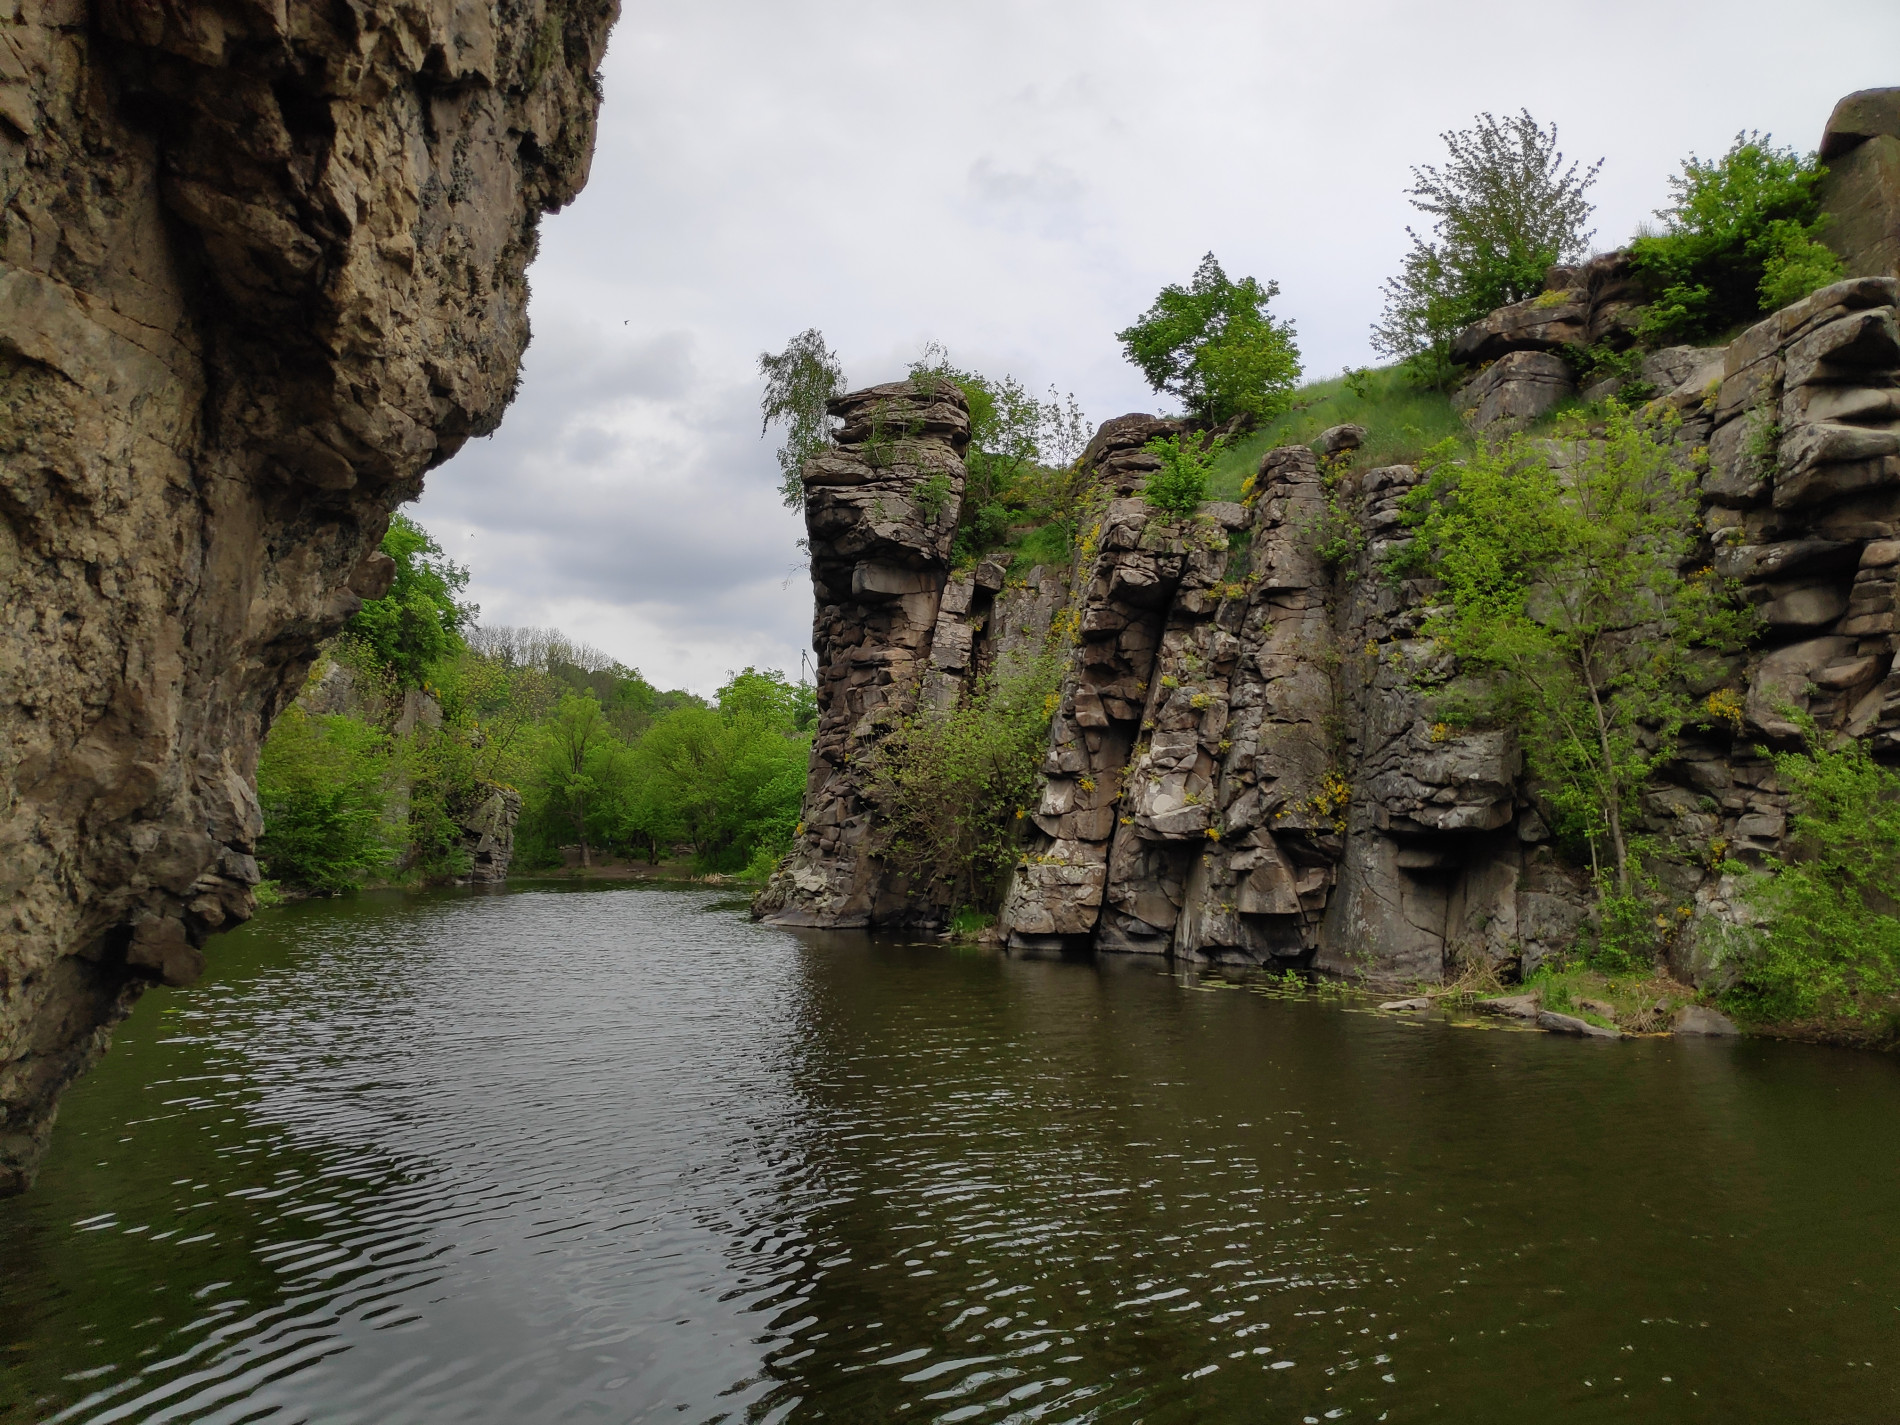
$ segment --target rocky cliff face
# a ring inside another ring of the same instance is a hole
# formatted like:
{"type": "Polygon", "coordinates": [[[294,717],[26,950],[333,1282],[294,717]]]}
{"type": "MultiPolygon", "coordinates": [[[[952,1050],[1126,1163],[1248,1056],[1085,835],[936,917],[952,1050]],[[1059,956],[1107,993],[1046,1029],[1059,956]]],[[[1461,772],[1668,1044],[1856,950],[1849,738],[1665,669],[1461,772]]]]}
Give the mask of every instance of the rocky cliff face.
{"type": "MultiPolygon", "coordinates": [[[[1097,501],[1073,569],[1039,573],[1033,595],[1053,610],[1037,623],[995,612],[1032,593],[1003,587],[1000,567],[950,579],[942,570],[946,535],[913,512],[924,471],[953,469],[954,440],[934,458],[872,470],[850,445],[812,467],[812,541],[825,706],[800,850],[760,906],[783,924],[927,922],[943,910],[882,871],[877,820],[854,778],[878,736],[876,709],[947,704],[1011,629],[1029,622],[1070,648],[1032,827],[999,918],[1011,944],[1310,967],[1381,982],[1436,980],[1473,961],[1528,970],[1575,939],[1590,903],[1582,871],[1558,857],[1509,732],[1458,732],[1434,720],[1419,679],[1445,656],[1418,633],[1434,589],[1379,572],[1403,533],[1397,503],[1420,478],[1409,466],[1362,470],[1298,446],[1268,452],[1247,505],[1206,505],[1193,519],[1168,519],[1137,499],[1148,437],[1179,428],[1143,415],[1107,423],[1083,458],[1097,501]],[[903,550],[906,573],[873,573],[872,549],[903,550]],[[878,546],[862,511],[891,515],[878,546]]],[[[1680,974],[1708,974],[1708,930],[1735,917],[1730,887],[1710,866],[1781,854],[1787,805],[1757,747],[1794,745],[1788,707],[1900,757],[1900,672],[1895,672],[1896,581],[1900,576],[1900,284],[1878,277],[1846,280],[1768,318],[1725,348],[1657,354],[1651,415],[1669,416],[1684,459],[1704,464],[1705,558],[1740,583],[1762,618],[1759,646],[1725,675],[1741,707],[1736,725],[1695,733],[1645,800],[1640,828],[1665,849],[1656,871],[1684,913],[1671,950],[1680,974]]],[[[1549,350],[1552,320],[1588,331],[1617,318],[1616,273],[1557,274],[1576,299],[1502,313],[1466,337],[1504,362],[1549,350]]],[[[1575,448],[1550,444],[1554,464],[1575,458],[1575,448]]]]}
{"type": "Polygon", "coordinates": [[[540,214],[570,200],[586,177],[612,0],[530,0],[489,5],[118,3],[112,0],[12,0],[0,9],[0,583],[0,720],[5,750],[0,866],[12,912],[0,935],[0,1191],[23,1187],[44,1147],[59,1091],[90,1063],[145,984],[191,982],[207,935],[250,914],[258,817],[251,782],[261,732],[299,685],[319,643],[393,572],[377,548],[391,506],[418,493],[424,472],[500,421],[527,337],[524,276],[540,214]]]}

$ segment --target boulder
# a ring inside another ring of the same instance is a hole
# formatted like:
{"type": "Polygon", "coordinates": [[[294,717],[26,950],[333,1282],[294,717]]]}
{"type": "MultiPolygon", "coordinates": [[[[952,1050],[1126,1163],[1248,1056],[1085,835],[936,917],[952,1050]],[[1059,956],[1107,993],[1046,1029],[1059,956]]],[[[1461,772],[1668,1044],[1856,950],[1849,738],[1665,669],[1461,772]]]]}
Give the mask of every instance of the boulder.
{"type": "Polygon", "coordinates": [[[1520,429],[1577,392],[1571,370],[1561,358],[1543,351],[1521,350],[1505,354],[1455,393],[1452,401],[1468,423],[1480,431],[1500,427],[1520,429]]]}
{"type": "Polygon", "coordinates": [[[1495,997],[1476,1001],[1473,1007],[1480,1013],[1501,1017],[1532,1021],[1537,1018],[1539,1011],[1538,997],[1532,993],[1523,995],[1495,997]]]}
{"type": "Polygon", "coordinates": [[[1322,432],[1319,438],[1323,455],[1330,457],[1362,447],[1368,433],[1365,427],[1350,422],[1333,426],[1322,432]]]}
{"type": "Polygon", "coordinates": [[[1686,1006],[1678,1015],[1672,1027],[1672,1032],[1678,1036],[1693,1037],[1733,1037],[1739,1035],[1740,1031],[1733,1021],[1715,1010],[1699,1005],[1686,1006]]]}
{"type": "Polygon", "coordinates": [[[1870,139],[1882,136],[1900,138],[1900,86],[1856,91],[1838,102],[1827,123],[1819,149],[1821,159],[1831,164],[1870,139]]]}
{"type": "Polygon", "coordinates": [[[1415,997],[1386,1002],[1377,1006],[1381,1011],[1400,1012],[1411,1012],[1428,1011],[1433,1007],[1433,1003],[1429,998],[1415,997]]]}
{"type": "Polygon", "coordinates": [[[1619,1029],[1596,1025],[1580,1018],[1542,1009],[1536,1019],[1539,1028],[1552,1033],[1581,1037],[1616,1040],[1625,1037],[1619,1029]]]}

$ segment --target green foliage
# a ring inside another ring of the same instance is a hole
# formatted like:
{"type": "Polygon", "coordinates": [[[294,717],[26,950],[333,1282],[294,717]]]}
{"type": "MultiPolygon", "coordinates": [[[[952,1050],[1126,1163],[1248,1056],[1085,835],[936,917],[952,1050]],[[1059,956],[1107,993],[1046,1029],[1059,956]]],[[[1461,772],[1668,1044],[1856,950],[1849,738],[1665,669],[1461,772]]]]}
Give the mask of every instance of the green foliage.
{"type": "Polygon", "coordinates": [[[611,814],[621,839],[649,849],[678,840],[690,842],[703,869],[730,871],[776,861],[790,846],[804,790],[813,705],[806,685],[791,684],[782,674],[746,668],[719,690],[716,708],[679,708],[658,721],[623,760],[611,814]]]}
{"type": "Polygon", "coordinates": [[[409,784],[406,870],[424,882],[445,881],[468,874],[471,863],[462,824],[491,790],[475,773],[476,752],[467,736],[459,736],[453,727],[435,728],[420,725],[396,745],[396,765],[409,784]]]}
{"type": "Polygon", "coordinates": [[[1601,167],[1601,161],[1582,171],[1556,148],[1557,127],[1542,128],[1526,110],[1500,121],[1487,112],[1476,117],[1474,128],[1442,133],[1448,152],[1447,165],[1413,168],[1412,206],[1434,219],[1430,241],[1408,228],[1412,244],[1399,273],[1385,284],[1385,312],[1373,329],[1374,349],[1408,362],[1414,375],[1430,385],[1449,375],[1448,346],[1458,331],[1501,306],[1529,298],[1542,289],[1548,267],[1582,253],[1590,233],[1585,229],[1594,208],[1586,196],[1601,167]]]}
{"type": "Polygon", "coordinates": [[[1158,437],[1148,442],[1144,449],[1160,459],[1160,468],[1148,474],[1144,482],[1143,499],[1151,507],[1176,516],[1192,515],[1206,496],[1210,472],[1223,442],[1217,439],[1204,445],[1200,436],[1190,434],[1178,437],[1158,437]]]}
{"type": "Polygon", "coordinates": [[[1721,159],[1706,163],[1691,156],[1670,183],[1674,201],[1656,214],[1664,223],[1663,233],[1640,236],[1631,245],[1632,261],[1657,293],[1645,314],[1638,336],[1652,346],[1715,335],[1799,298],[1841,276],[1840,262],[1815,239],[1825,223],[1816,189],[1825,171],[1815,157],[1772,146],[1765,136],[1744,132],[1721,159]]]}
{"type": "Polygon", "coordinates": [[[1270,419],[1284,410],[1302,370],[1292,323],[1274,320],[1265,309],[1280,290],[1276,281],[1263,285],[1250,276],[1234,283],[1209,251],[1186,288],[1172,284],[1162,290],[1149,310],[1136,323],[1116,334],[1127,356],[1157,391],[1178,397],[1195,419],[1213,426],[1242,415],[1256,422],[1270,419]]]}
{"type": "Polygon", "coordinates": [[[901,722],[880,745],[870,793],[884,809],[893,833],[886,859],[919,886],[936,886],[951,907],[995,907],[1017,853],[1021,822],[1039,795],[1039,772],[1063,665],[1055,655],[1008,659],[979,683],[966,704],[949,712],[923,711],[901,722]]]}
{"type": "Polygon", "coordinates": [[[256,781],[265,827],[258,846],[259,865],[269,879],[331,893],[357,888],[390,865],[394,858],[384,823],[391,755],[389,740],[383,732],[348,715],[313,716],[294,703],[277,718],[260,752],[256,781]]]}
{"type": "Polygon", "coordinates": [[[1309,533],[1313,537],[1317,554],[1327,566],[1351,568],[1367,545],[1364,525],[1345,496],[1344,483],[1352,463],[1349,453],[1321,461],[1323,505],[1321,514],[1309,533]]]}
{"type": "Polygon", "coordinates": [[[1868,1025],[1900,1017],[1900,773],[1874,762],[1864,744],[1852,740],[1829,748],[1811,738],[1808,749],[1775,755],[1776,779],[1792,794],[1791,861],[1773,871],[1748,874],[1743,896],[1763,920],[1758,933],[1736,935],[1726,952],[1737,981],[1724,998],[1738,1013],[1756,1019],[1797,1020],[1816,1017],[1868,1025]]]}
{"type": "Polygon", "coordinates": [[[583,866],[591,864],[590,811],[598,811],[594,804],[611,772],[617,743],[596,699],[582,694],[563,695],[543,730],[537,776],[547,807],[573,829],[583,866]]]}
{"type": "Polygon", "coordinates": [[[403,514],[393,514],[380,548],[395,561],[396,575],[384,598],[366,601],[345,627],[345,633],[392,674],[402,688],[421,688],[435,665],[455,654],[463,646],[463,628],[472,623],[479,610],[457,599],[469,580],[469,572],[453,563],[427,531],[403,514]]]}
{"type": "Polygon", "coordinates": [[[1460,663],[1462,677],[1440,689],[1441,714],[1454,721],[1495,720],[1515,727],[1559,828],[1586,842],[1606,894],[1629,898],[1641,892],[1639,852],[1624,828],[1653,770],[1672,758],[1681,728],[1707,714],[1690,690],[1702,650],[1737,648],[1751,627],[1732,590],[1709,571],[1682,572],[1698,540],[1696,480],[1670,447],[1614,406],[1598,435],[1572,426],[1574,464],[1554,469],[1544,443],[1519,438],[1460,457],[1449,447],[1430,463],[1431,478],[1405,501],[1405,516],[1417,535],[1407,555],[1416,569],[1442,580],[1444,603],[1423,630],[1460,663]]]}
{"type": "MultiPolygon", "coordinates": [[[[955,564],[966,565],[1008,541],[1013,525],[1055,526],[1065,541],[1072,539],[1077,510],[1084,491],[1074,464],[1086,444],[1088,430],[1083,412],[1072,394],[1064,398],[1052,386],[1046,399],[1038,399],[1010,374],[998,380],[955,365],[947,349],[933,341],[909,368],[912,382],[950,381],[962,392],[970,411],[971,439],[964,455],[966,478],[952,558],[955,564]]],[[[949,483],[934,475],[918,489],[927,517],[934,522],[949,483]]]]}
{"type": "Polygon", "coordinates": [[[786,507],[802,508],[804,500],[802,473],[805,462],[828,447],[832,431],[826,402],[846,391],[841,365],[818,329],[810,328],[793,337],[781,354],[761,353],[758,366],[765,383],[761,402],[762,435],[777,421],[786,427],[785,440],[775,455],[781,470],[781,494],[786,507]]]}
{"type": "Polygon", "coordinates": [[[1266,451],[1287,444],[1312,444],[1326,428],[1347,422],[1365,426],[1369,435],[1354,460],[1363,470],[1416,461],[1429,449],[1447,439],[1464,440],[1469,432],[1443,392],[1418,386],[1402,368],[1387,367],[1311,383],[1298,389],[1288,410],[1253,433],[1231,441],[1216,457],[1210,473],[1209,498],[1238,499],[1266,451]]]}

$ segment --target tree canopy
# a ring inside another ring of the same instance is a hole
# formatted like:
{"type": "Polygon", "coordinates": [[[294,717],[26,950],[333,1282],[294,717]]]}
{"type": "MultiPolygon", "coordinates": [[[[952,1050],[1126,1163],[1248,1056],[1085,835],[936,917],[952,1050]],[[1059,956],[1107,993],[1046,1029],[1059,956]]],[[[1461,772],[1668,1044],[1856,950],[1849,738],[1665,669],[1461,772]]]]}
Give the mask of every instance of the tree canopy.
{"type": "Polygon", "coordinates": [[[1412,168],[1413,186],[1407,191],[1412,206],[1433,219],[1430,239],[1407,227],[1412,245],[1398,275],[1385,283],[1385,311],[1373,328],[1373,346],[1389,356],[1421,363],[1435,376],[1442,369],[1451,340],[1461,329],[1499,307],[1531,297],[1542,289],[1549,266],[1581,255],[1591,234],[1586,227],[1594,208],[1587,196],[1603,162],[1581,169],[1558,149],[1556,124],[1545,128],[1526,111],[1500,120],[1488,112],[1477,115],[1472,128],[1441,133],[1448,152],[1447,163],[1412,168]]]}
{"type": "Polygon", "coordinates": [[[1215,425],[1241,415],[1265,421],[1286,408],[1302,369],[1292,323],[1271,318],[1266,307],[1280,291],[1277,281],[1262,284],[1252,277],[1230,280],[1212,252],[1206,253],[1189,284],[1164,287],[1146,314],[1116,335],[1128,360],[1139,368],[1155,391],[1177,397],[1197,420],[1215,425]]]}
{"type": "Polygon", "coordinates": [[[383,598],[366,601],[344,630],[404,687],[421,687],[429,670],[461,648],[463,631],[479,615],[479,608],[458,598],[469,581],[469,572],[449,559],[433,537],[406,515],[395,513],[381,543],[382,552],[394,560],[397,573],[383,598]]]}

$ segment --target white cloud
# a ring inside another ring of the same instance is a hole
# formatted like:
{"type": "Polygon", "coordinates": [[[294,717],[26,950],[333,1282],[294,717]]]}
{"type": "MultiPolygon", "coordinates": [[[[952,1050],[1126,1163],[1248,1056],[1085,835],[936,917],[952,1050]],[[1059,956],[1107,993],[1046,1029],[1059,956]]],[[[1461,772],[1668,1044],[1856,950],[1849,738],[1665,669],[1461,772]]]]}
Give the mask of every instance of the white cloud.
{"type": "Polygon", "coordinates": [[[795,670],[809,636],[810,592],[793,567],[800,524],[778,505],[771,443],[758,439],[755,357],[810,324],[823,328],[856,384],[891,378],[933,337],[963,364],[1077,392],[1094,419],[1156,406],[1111,335],[1212,249],[1231,273],[1278,280],[1312,374],[1371,360],[1365,334],[1405,241],[1409,166],[1439,158],[1438,134],[1484,109],[1553,118],[1574,157],[1608,159],[1597,190],[1599,243],[1612,247],[1666,198],[1665,179],[1687,152],[1717,153],[1744,127],[1811,148],[1836,97],[1891,80],[1900,19],[1890,0],[1815,0],[1791,26],[1783,0],[1731,0],[1715,23],[1704,5],[1609,0],[1562,7],[1482,0],[1426,8],[1404,0],[1317,5],[1287,1],[975,0],[950,10],[854,0],[702,0],[692,5],[630,5],[610,45],[601,136],[589,186],[570,211],[547,220],[534,280],[534,337],[519,398],[500,431],[434,473],[417,515],[475,574],[474,591],[491,622],[555,622],[666,683],[706,690],[747,661],[795,670]]]}

